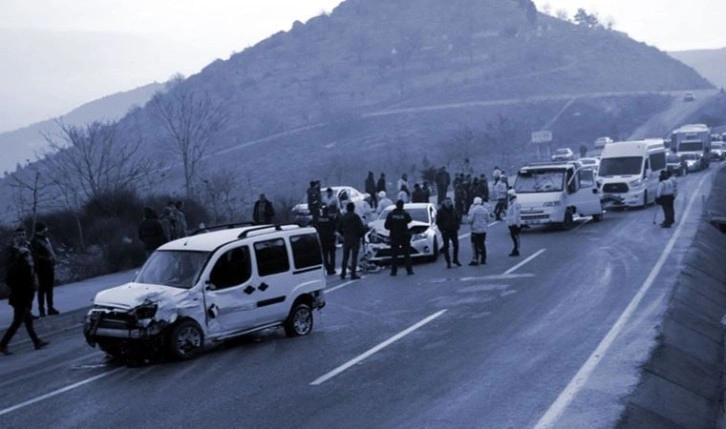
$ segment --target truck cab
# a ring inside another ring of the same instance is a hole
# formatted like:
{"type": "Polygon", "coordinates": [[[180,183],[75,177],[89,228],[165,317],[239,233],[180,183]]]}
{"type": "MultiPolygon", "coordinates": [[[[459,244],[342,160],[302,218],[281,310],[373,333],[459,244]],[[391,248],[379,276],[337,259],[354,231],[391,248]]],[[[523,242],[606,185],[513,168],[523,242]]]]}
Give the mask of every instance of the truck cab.
{"type": "Polygon", "coordinates": [[[514,184],[514,188],[517,193],[521,209],[522,224],[529,226],[551,225],[566,229],[573,227],[575,220],[579,217],[592,216],[594,221],[600,221],[603,214],[600,195],[595,179],[595,171],[593,167],[584,167],[575,161],[568,162],[532,163],[519,168],[514,184]]]}

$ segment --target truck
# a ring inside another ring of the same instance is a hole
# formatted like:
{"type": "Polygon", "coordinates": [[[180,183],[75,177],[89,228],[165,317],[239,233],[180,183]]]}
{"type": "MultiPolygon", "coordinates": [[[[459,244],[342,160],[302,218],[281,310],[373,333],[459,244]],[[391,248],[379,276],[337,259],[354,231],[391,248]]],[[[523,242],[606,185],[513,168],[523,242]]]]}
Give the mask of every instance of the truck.
{"type": "Polygon", "coordinates": [[[703,124],[689,124],[681,127],[673,131],[670,138],[670,150],[680,155],[688,155],[688,158],[696,158],[697,170],[708,169],[711,157],[711,131],[707,125],[703,124]]]}
{"type": "Polygon", "coordinates": [[[577,161],[564,161],[560,162],[551,162],[531,163],[519,168],[514,184],[514,188],[518,196],[518,201],[521,206],[521,217],[523,225],[530,226],[548,225],[566,229],[572,228],[578,218],[590,216],[596,222],[602,219],[603,211],[599,191],[596,185],[594,168],[589,166],[583,166],[577,161]]]}
{"type": "Polygon", "coordinates": [[[603,203],[606,208],[611,206],[623,208],[628,207],[644,207],[655,202],[657,185],[659,180],[659,175],[662,170],[667,169],[665,145],[663,139],[649,139],[645,140],[618,142],[609,144],[604,148],[597,175],[597,183],[602,192],[603,203]]]}

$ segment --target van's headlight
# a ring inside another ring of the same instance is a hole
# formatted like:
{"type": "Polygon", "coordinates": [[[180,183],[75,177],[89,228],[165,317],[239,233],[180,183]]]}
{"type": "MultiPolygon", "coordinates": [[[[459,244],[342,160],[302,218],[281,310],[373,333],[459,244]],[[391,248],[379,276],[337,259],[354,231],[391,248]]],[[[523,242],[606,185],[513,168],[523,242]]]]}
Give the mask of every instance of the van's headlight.
{"type": "Polygon", "coordinates": [[[546,202],[544,203],[544,207],[557,207],[561,205],[561,201],[549,201],[551,202],[546,202]]]}
{"type": "Polygon", "coordinates": [[[642,178],[638,178],[640,179],[633,180],[628,183],[630,187],[638,187],[642,186],[644,182],[642,178]]]}
{"type": "Polygon", "coordinates": [[[152,319],[155,315],[158,309],[158,304],[154,303],[145,303],[133,309],[133,313],[137,320],[152,319]]]}

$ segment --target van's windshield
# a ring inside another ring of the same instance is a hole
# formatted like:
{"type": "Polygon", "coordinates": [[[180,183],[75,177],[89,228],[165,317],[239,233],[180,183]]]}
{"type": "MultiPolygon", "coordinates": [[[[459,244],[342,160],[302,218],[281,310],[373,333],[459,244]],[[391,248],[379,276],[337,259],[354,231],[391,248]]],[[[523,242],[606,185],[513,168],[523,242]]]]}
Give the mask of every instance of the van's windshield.
{"type": "Polygon", "coordinates": [[[641,171],[643,163],[643,157],[620,157],[616,158],[602,158],[599,166],[598,175],[603,177],[614,176],[637,175],[641,174],[641,171]]]}
{"type": "Polygon", "coordinates": [[[149,258],[140,271],[135,280],[136,283],[160,285],[185,289],[191,289],[196,283],[201,272],[209,256],[209,252],[195,251],[156,251],[149,258]]]}
{"type": "Polygon", "coordinates": [[[519,171],[516,179],[514,188],[517,193],[536,193],[559,192],[563,191],[564,187],[565,174],[564,170],[528,170],[519,171]]]}

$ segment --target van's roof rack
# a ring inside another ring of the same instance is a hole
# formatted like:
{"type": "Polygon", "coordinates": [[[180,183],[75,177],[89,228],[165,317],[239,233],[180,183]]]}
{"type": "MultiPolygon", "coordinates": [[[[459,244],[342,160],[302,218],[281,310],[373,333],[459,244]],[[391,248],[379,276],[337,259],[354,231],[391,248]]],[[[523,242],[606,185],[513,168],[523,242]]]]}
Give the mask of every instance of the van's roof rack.
{"type": "Polygon", "coordinates": [[[238,238],[241,239],[245,238],[252,232],[259,231],[272,228],[276,231],[282,231],[283,227],[290,226],[299,227],[299,225],[292,223],[286,224],[271,224],[261,225],[251,228],[247,229],[239,234],[238,238]]]}
{"type": "Polygon", "coordinates": [[[232,229],[247,226],[251,226],[256,224],[250,221],[242,221],[244,222],[239,222],[224,224],[217,225],[200,228],[191,233],[190,236],[198,235],[198,234],[227,229],[232,229]]]}

